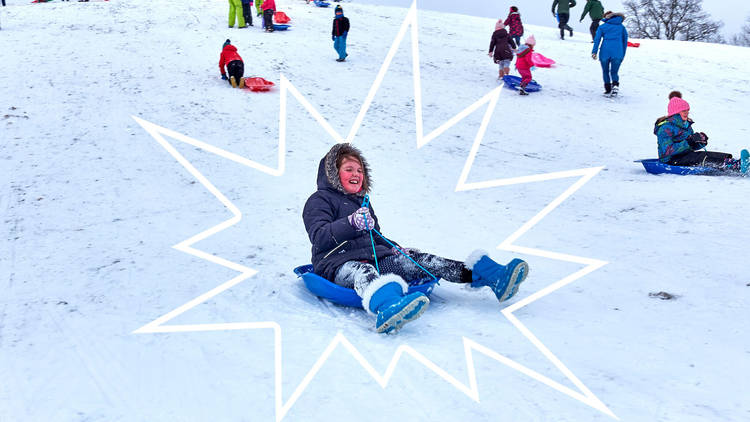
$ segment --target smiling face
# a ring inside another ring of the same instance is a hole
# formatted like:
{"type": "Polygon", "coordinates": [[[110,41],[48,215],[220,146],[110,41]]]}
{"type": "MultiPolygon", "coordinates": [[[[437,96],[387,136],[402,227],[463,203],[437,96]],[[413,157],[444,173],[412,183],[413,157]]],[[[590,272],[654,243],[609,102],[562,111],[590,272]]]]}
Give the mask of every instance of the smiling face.
{"type": "Polygon", "coordinates": [[[682,119],[682,120],[686,121],[688,120],[689,110],[689,109],[685,110],[684,110],[679,113],[682,119]]]}
{"type": "Polygon", "coordinates": [[[363,168],[359,160],[349,156],[344,156],[339,167],[339,179],[346,193],[351,194],[359,192],[365,183],[365,177],[363,168]]]}

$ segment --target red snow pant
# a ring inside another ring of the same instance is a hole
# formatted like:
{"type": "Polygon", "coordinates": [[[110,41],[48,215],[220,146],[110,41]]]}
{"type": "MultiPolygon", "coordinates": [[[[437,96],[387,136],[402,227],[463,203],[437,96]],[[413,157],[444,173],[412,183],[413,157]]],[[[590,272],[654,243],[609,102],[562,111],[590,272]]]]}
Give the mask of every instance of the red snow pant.
{"type": "Polygon", "coordinates": [[[518,69],[519,73],[522,77],[520,85],[525,88],[532,79],[532,75],[530,70],[528,69],[518,69]]]}

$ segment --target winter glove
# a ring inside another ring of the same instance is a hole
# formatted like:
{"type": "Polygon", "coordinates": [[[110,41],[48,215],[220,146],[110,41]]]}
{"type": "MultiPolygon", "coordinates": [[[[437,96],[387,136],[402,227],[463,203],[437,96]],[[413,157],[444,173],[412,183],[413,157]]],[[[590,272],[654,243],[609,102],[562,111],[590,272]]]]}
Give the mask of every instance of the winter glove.
{"type": "Polygon", "coordinates": [[[348,220],[351,225],[359,231],[372,229],[376,226],[374,220],[371,215],[368,207],[361,207],[355,212],[348,216],[348,220]]]}
{"type": "Polygon", "coordinates": [[[228,80],[228,77],[224,74],[222,74],[221,77],[222,80],[228,80]]]}
{"type": "Polygon", "coordinates": [[[592,59],[595,60],[597,59],[597,54],[595,53],[592,54],[592,59]]]}
{"type": "Polygon", "coordinates": [[[706,137],[700,133],[695,133],[687,137],[688,145],[693,149],[699,149],[704,148],[707,144],[707,137],[706,137]]]}
{"type": "Polygon", "coordinates": [[[709,139],[707,135],[703,132],[700,132],[700,134],[704,143],[707,144],[708,139],[709,139]]]}
{"type": "Polygon", "coordinates": [[[402,252],[406,254],[407,255],[412,256],[416,253],[417,253],[421,252],[417,249],[411,248],[400,248],[393,247],[392,249],[392,253],[398,255],[402,254],[400,253],[402,252]],[[400,249],[401,252],[399,252],[399,248],[400,249]]]}

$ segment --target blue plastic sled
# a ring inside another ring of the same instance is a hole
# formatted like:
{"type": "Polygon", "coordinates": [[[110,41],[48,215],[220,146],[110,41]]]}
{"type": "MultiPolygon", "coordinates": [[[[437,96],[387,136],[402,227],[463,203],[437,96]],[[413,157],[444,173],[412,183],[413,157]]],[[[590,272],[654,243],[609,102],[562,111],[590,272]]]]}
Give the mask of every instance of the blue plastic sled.
{"type": "Polygon", "coordinates": [[[329,7],[330,5],[330,3],[324,1],[316,0],[314,2],[316,6],[321,7],[329,7]]]}
{"type": "MultiPolygon", "coordinates": [[[[521,82],[521,77],[510,75],[506,75],[502,77],[506,87],[516,90],[518,90],[521,82]]],[[[532,80],[526,87],[526,92],[536,92],[541,90],[543,87],[536,82],[532,80]]]]}
{"type": "Polygon", "coordinates": [[[721,171],[715,168],[709,167],[685,166],[676,166],[663,163],[657,159],[645,159],[636,161],[641,163],[647,172],[651,174],[667,174],[690,175],[712,175],[721,173],[721,171]]]}
{"type": "MultiPolygon", "coordinates": [[[[317,296],[341,305],[356,307],[362,308],[362,298],[352,289],[339,286],[314,273],[312,264],[300,266],[294,269],[295,274],[302,278],[308,290],[317,296]]],[[[437,283],[437,281],[431,278],[423,278],[409,282],[409,293],[417,292],[421,292],[428,296],[430,295],[437,283]]]]}
{"type": "Polygon", "coordinates": [[[290,26],[291,25],[285,24],[274,24],[272,25],[275,31],[283,31],[287,30],[290,26]]]}

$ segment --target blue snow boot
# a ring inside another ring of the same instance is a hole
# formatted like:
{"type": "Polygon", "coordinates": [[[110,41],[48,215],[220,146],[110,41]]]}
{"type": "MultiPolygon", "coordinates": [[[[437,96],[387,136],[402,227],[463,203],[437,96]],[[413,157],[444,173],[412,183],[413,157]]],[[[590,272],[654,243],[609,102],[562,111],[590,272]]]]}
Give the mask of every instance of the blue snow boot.
{"type": "Polygon", "coordinates": [[[471,285],[476,288],[487,286],[491,288],[500,302],[506,301],[514,296],[521,284],[526,278],[529,271],[528,264],[524,261],[520,259],[514,259],[504,266],[497,263],[490,259],[486,254],[482,254],[478,259],[470,257],[467,261],[467,265],[472,264],[472,281],[471,285]]]}
{"type": "Polygon", "coordinates": [[[747,149],[743,149],[741,152],[740,169],[743,174],[747,174],[750,169],[750,153],[747,149]]]}
{"type": "Polygon", "coordinates": [[[418,318],[428,308],[429,300],[422,292],[407,294],[408,286],[399,276],[389,274],[380,277],[372,282],[367,288],[363,296],[363,307],[369,312],[377,315],[376,322],[376,329],[378,333],[390,333],[398,330],[405,324],[418,318]]]}

